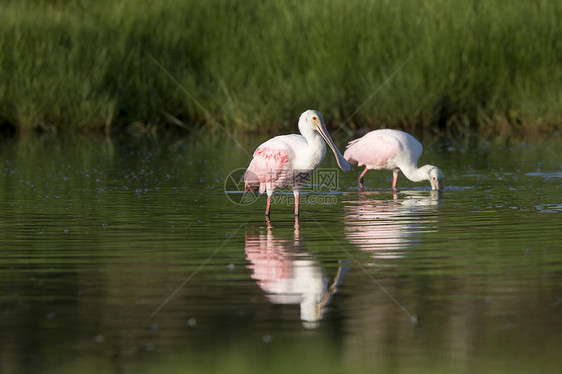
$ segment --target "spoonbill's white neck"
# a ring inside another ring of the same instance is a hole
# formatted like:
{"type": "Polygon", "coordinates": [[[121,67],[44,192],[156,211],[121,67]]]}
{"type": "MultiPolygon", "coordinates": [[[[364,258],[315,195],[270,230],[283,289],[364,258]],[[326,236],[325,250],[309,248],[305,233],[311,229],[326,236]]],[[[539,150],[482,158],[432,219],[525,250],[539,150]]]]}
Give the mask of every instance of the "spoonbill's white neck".
{"type": "Polygon", "coordinates": [[[303,160],[307,160],[316,166],[324,159],[326,151],[326,144],[324,140],[320,134],[316,130],[312,130],[303,134],[307,144],[306,148],[302,150],[303,154],[303,160]]]}
{"type": "Polygon", "coordinates": [[[326,145],[324,140],[318,131],[314,127],[314,125],[302,117],[299,121],[299,129],[301,134],[305,139],[308,145],[308,151],[312,153],[319,152],[325,154],[326,145]]]}
{"type": "Polygon", "coordinates": [[[316,148],[325,148],[325,142],[321,135],[315,130],[311,129],[306,129],[302,134],[306,140],[309,146],[309,147],[316,148]]]}
{"type": "Polygon", "coordinates": [[[419,168],[415,165],[411,164],[406,167],[401,167],[400,169],[405,176],[412,182],[419,182],[429,180],[429,171],[435,167],[431,165],[425,165],[419,168]]]}

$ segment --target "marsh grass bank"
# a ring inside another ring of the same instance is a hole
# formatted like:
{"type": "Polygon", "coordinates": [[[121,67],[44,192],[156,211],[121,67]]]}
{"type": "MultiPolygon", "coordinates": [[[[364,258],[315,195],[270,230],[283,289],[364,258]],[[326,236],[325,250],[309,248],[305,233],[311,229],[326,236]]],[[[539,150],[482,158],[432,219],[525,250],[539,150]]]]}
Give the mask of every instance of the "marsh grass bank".
{"type": "Polygon", "coordinates": [[[4,129],[59,131],[81,131],[127,126],[133,123],[161,127],[223,126],[242,132],[293,127],[302,110],[316,107],[334,126],[346,122],[346,127],[392,125],[446,129],[532,129],[553,130],[562,122],[562,29],[557,21],[562,18],[562,2],[527,0],[507,3],[497,0],[468,1],[421,0],[387,1],[271,1],[169,0],[156,2],[143,0],[94,1],[82,0],[4,1],[0,15],[0,121],[4,129]]]}

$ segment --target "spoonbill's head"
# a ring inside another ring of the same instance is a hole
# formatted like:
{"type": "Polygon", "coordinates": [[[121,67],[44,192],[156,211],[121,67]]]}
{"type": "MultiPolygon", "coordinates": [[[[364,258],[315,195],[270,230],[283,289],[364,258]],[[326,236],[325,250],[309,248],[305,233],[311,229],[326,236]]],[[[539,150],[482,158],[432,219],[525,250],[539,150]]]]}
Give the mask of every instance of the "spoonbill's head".
{"type": "Polygon", "coordinates": [[[350,170],[351,168],[348,162],[344,158],[335,145],[326,128],[322,114],[314,110],[308,110],[301,114],[299,121],[299,129],[305,138],[311,133],[311,130],[318,132],[330,147],[335,157],[339,167],[346,172],[350,170]]]}
{"type": "Polygon", "coordinates": [[[443,182],[444,176],[442,172],[439,168],[435,167],[432,167],[429,172],[428,174],[428,178],[431,184],[432,190],[439,190],[443,188],[443,182]]]}

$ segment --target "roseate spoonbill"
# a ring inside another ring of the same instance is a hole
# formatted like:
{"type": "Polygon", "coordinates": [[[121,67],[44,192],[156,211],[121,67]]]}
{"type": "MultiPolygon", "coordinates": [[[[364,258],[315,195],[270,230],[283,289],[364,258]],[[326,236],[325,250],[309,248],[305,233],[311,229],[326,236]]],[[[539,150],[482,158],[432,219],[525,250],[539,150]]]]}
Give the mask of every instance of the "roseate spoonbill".
{"type": "Polygon", "coordinates": [[[295,216],[299,216],[299,197],[301,186],[310,176],[325,156],[326,148],[324,141],[329,145],[333,152],[340,168],[344,171],[350,171],[350,166],[338,150],[327,131],[321,114],[314,110],[308,110],[301,114],[298,125],[301,135],[296,134],[277,136],[261,144],[256,150],[244,176],[245,186],[245,191],[249,191],[262,193],[267,191],[267,204],[265,214],[269,218],[272,195],[277,188],[284,187],[292,187],[295,200],[295,216]]]}
{"type": "Polygon", "coordinates": [[[359,176],[358,181],[361,189],[363,189],[363,179],[366,173],[370,169],[378,170],[380,169],[393,170],[393,176],[392,189],[397,190],[397,181],[399,170],[410,180],[414,182],[429,180],[431,184],[432,190],[438,190],[443,188],[443,174],[440,169],[432,165],[425,165],[419,168],[417,166],[417,162],[422,153],[423,148],[420,142],[415,139],[412,135],[402,131],[390,129],[380,129],[369,132],[359,139],[350,141],[344,154],[344,158],[350,162],[359,166],[365,165],[365,169],[359,176]]]}

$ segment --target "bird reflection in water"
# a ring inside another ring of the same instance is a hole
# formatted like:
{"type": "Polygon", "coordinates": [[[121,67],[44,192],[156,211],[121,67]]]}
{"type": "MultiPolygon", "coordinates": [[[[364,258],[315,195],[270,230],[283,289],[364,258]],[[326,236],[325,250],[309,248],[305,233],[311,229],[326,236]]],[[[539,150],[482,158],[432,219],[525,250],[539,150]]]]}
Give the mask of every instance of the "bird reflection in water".
{"type": "Polygon", "coordinates": [[[245,246],[246,258],[252,263],[248,266],[252,271],[252,277],[260,288],[265,292],[269,301],[276,304],[300,304],[300,317],[305,327],[310,328],[316,328],[324,316],[333,295],[347,272],[347,267],[340,266],[333,281],[330,286],[325,272],[318,261],[304,248],[301,238],[298,217],[295,221],[293,238],[280,238],[275,236],[270,221],[267,220],[266,233],[246,229],[245,246]]]}
{"type": "MultiPolygon", "coordinates": [[[[392,199],[384,199],[389,193],[369,192],[360,192],[358,197],[343,202],[346,206],[345,234],[349,242],[366,252],[370,253],[375,259],[393,259],[402,257],[405,249],[414,244],[416,235],[433,230],[432,225],[436,224],[436,218],[429,213],[438,205],[441,191],[412,191],[392,192],[392,199]]],[[[358,196],[354,194],[350,196],[358,196]]]]}

